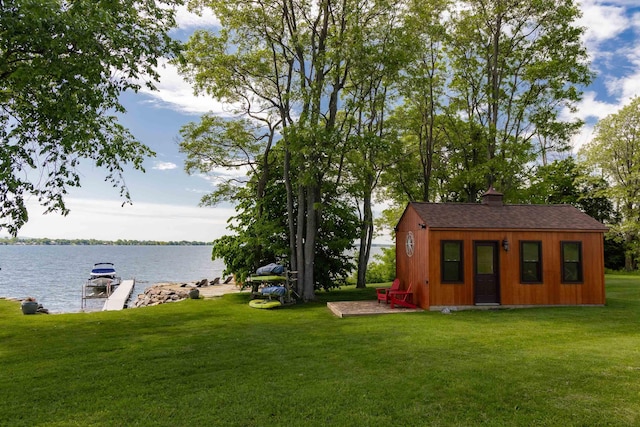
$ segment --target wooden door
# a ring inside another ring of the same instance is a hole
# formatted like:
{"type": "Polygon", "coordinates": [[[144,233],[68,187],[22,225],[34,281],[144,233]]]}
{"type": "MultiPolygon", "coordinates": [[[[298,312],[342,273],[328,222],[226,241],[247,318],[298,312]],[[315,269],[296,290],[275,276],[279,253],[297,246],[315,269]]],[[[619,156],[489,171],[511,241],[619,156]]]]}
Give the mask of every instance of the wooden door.
{"type": "Polygon", "coordinates": [[[488,241],[480,242],[474,242],[474,277],[475,299],[476,304],[500,304],[499,287],[499,276],[498,253],[499,247],[498,242],[492,241],[488,241]]]}

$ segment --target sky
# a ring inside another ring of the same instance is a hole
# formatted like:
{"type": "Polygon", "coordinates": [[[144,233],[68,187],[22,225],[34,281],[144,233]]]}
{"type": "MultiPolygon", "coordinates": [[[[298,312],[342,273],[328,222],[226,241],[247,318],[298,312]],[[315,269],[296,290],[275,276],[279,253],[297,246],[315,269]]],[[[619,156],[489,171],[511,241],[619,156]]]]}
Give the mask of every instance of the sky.
{"type": "MultiPolygon", "coordinates": [[[[189,175],[184,171],[185,156],[178,151],[178,138],[180,127],[190,122],[197,122],[202,114],[208,112],[225,113],[225,106],[209,98],[194,95],[191,86],[181,78],[174,66],[164,63],[160,70],[161,78],[157,92],[141,91],[137,94],[127,93],[120,98],[127,111],[120,121],[140,140],[156,152],[156,157],[145,161],[146,174],[128,168],[124,176],[134,204],[123,206],[118,190],[104,181],[105,172],[87,165],[81,165],[81,187],[70,191],[66,202],[72,213],[65,217],[55,213],[44,215],[36,200],[29,200],[29,221],[19,233],[20,237],[115,240],[119,239],[177,241],[211,241],[230,232],[226,229],[227,221],[234,213],[233,206],[223,205],[214,208],[198,206],[202,196],[212,191],[215,184],[209,176],[189,175]]],[[[585,121],[585,125],[572,141],[575,151],[592,138],[594,125],[600,119],[617,111],[640,93],[640,5],[638,0],[586,0],[579,3],[583,14],[579,24],[586,28],[584,42],[590,55],[592,70],[598,74],[593,83],[585,89],[583,98],[575,115],[585,121]]],[[[195,28],[215,27],[217,20],[209,13],[198,16],[181,9],[178,15],[179,28],[171,34],[184,41],[195,28]]],[[[391,242],[388,237],[383,236],[375,240],[380,243],[391,242]]],[[[0,237],[8,234],[0,231],[0,237]]]]}

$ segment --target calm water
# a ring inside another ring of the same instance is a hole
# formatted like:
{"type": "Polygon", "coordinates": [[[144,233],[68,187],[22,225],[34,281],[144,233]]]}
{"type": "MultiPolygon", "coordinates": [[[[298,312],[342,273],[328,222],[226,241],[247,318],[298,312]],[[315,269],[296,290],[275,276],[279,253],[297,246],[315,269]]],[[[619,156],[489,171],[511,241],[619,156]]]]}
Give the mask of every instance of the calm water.
{"type": "Polygon", "coordinates": [[[211,246],[26,246],[0,245],[0,297],[24,298],[32,295],[46,308],[53,312],[78,312],[81,308],[82,286],[95,262],[113,262],[122,280],[136,278],[135,296],[153,283],[166,282],[187,282],[221,277],[224,266],[221,260],[211,261],[211,246]]]}

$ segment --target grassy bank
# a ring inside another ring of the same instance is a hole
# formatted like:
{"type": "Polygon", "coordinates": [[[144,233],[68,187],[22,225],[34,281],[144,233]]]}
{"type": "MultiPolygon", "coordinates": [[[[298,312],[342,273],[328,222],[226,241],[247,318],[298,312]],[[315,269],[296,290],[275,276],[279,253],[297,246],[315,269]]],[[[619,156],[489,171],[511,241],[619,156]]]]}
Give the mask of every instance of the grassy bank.
{"type": "Polygon", "coordinates": [[[552,308],[452,313],[423,313],[339,319],[331,315],[325,304],[328,299],[376,298],[372,290],[358,291],[351,289],[321,295],[323,302],[270,311],[248,308],[248,296],[237,293],[215,300],[189,300],[175,304],[105,313],[23,316],[16,302],[0,301],[0,425],[45,425],[50,426],[125,425],[184,426],[207,425],[259,426],[268,425],[299,426],[478,425],[639,425],[640,417],[640,277],[607,276],[607,306],[603,308],[552,308]]]}

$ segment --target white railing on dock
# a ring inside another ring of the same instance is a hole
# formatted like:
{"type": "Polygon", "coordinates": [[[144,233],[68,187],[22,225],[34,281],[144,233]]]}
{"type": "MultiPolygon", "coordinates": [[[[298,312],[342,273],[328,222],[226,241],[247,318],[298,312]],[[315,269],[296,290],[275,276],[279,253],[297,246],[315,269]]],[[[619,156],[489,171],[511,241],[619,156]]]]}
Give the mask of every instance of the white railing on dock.
{"type": "Polygon", "coordinates": [[[133,290],[135,283],[135,279],[122,281],[115,291],[108,297],[104,304],[103,311],[122,310],[125,306],[133,290]]]}

